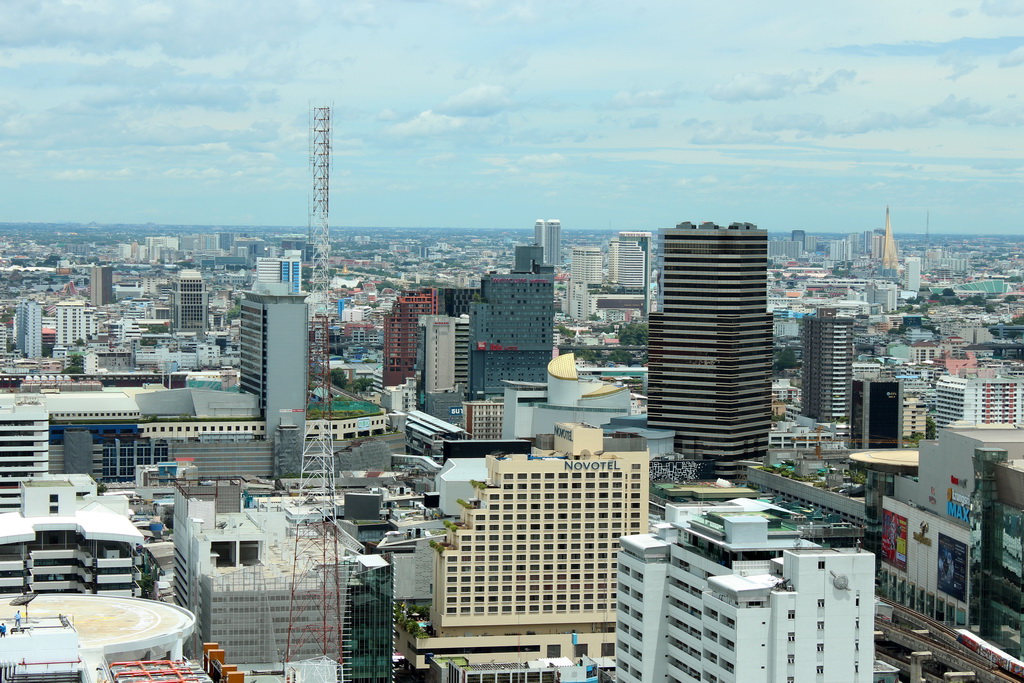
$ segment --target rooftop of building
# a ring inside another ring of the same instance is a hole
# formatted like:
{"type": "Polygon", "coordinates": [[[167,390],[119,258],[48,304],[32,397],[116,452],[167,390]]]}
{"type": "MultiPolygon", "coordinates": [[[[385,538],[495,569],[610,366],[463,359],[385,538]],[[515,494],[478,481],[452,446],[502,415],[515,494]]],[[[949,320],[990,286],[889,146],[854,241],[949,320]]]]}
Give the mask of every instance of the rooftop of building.
{"type": "Polygon", "coordinates": [[[876,450],[862,451],[850,454],[849,458],[854,461],[873,466],[907,468],[917,468],[919,461],[919,451],[915,449],[886,449],[882,450],[876,450]]]}
{"type": "MultiPolygon", "coordinates": [[[[0,514],[0,544],[30,542],[35,539],[38,532],[52,530],[74,530],[89,540],[102,540],[135,544],[144,543],[144,537],[128,518],[115,512],[97,503],[92,503],[83,508],[77,509],[73,515],[54,515],[31,517],[25,517],[21,511],[8,512],[0,514]]],[[[53,481],[45,484],[52,485],[53,481]]]]}
{"type": "MultiPolygon", "coordinates": [[[[191,633],[195,622],[194,616],[186,610],[168,603],[132,598],[77,594],[38,595],[29,605],[22,607],[22,625],[30,637],[35,628],[50,628],[62,623],[62,617],[77,631],[80,650],[92,650],[111,655],[151,647],[156,649],[191,633]]],[[[13,615],[0,620],[7,625],[9,634],[14,622],[13,615]]]]}

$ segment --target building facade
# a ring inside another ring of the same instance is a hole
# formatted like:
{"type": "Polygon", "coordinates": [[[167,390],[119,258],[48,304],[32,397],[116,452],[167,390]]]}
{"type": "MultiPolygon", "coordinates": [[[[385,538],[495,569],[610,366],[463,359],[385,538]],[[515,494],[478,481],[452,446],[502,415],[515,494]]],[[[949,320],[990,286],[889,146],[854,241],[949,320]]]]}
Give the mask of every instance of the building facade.
{"type": "Polygon", "coordinates": [[[504,380],[523,381],[544,381],[546,366],[552,355],[554,336],[554,278],[553,269],[540,263],[540,250],[536,247],[516,247],[516,265],[508,275],[488,274],[481,278],[480,300],[471,304],[469,362],[469,399],[475,400],[504,394],[504,380]]]}
{"type": "Polygon", "coordinates": [[[767,309],[767,232],[749,223],[735,223],[725,228],[711,223],[696,225],[687,222],[659,233],[658,312],[650,316],[648,404],[648,426],[675,431],[676,452],[717,460],[720,476],[733,477],[739,473],[735,461],[767,455],[771,399],[772,321],[767,309]]]}
{"type": "Polygon", "coordinates": [[[585,425],[568,423],[559,425],[554,438],[555,450],[487,458],[486,480],[476,487],[476,497],[466,502],[461,522],[451,527],[445,541],[435,542],[434,595],[431,612],[432,637],[416,637],[400,630],[397,647],[419,669],[427,667],[425,655],[461,654],[470,662],[523,661],[540,657],[614,656],[615,575],[617,538],[647,528],[647,487],[649,456],[646,452],[604,452],[602,430],[585,425]]]}
{"type": "Polygon", "coordinates": [[[256,395],[259,400],[259,409],[266,422],[267,439],[271,439],[280,424],[302,425],[307,400],[308,344],[307,308],[304,295],[274,295],[245,292],[241,303],[240,344],[241,348],[240,383],[242,391],[256,395]]]}
{"type": "Polygon", "coordinates": [[[281,258],[257,258],[254,290],[272,294],[297,294],[301,292],[302,263],[301,252],[293,251],[287,253],[281,258]]]}
{"type": "Polygon", "coordinates": [[[616,660],[618,681],[644,683],[650,681],[723,682],[769,681],[779,683],[808,680],[841,683],[872,680],[874,649],[873,555],[856,549],[826,549],[801,538],[800,527],[808,521],[800,515],[763,502],[735,500],[718,506],[667,506],[667,520],[655,533],[622,537],[618,572],[619,592],[616,660]]]}
{"type": "Polygon", "coordinates": [[[557,266],[561,264],[561,225],[559,219],[537,219],[535,223],[535,231],[534,244],[542,248],[542,265],[557,266]]]}
{"type": "Polygon", "coordinates": [[[438,302],[436,290],[431,289],[402,293],[396,300],[391,310],[384,319],[384,349],[383,386],[395,386],[416,375],[417,351],[420,339],[420,331],[419,320],[421,316],[438,314],[438,302]]]}
{"type": "Polygon", "coordinates": [[[802,326],[803,362],[802,414],[822,422],[833,422],[850,416],[852,397],[851,393],[853,350],[853,318],[839,316],[839,310],[832,308],[820,308],[815,316],[804,317],[802,326]]]}
{"type": "Polygon", "coordinates": [[[94,308],[87,306],[85,301],[67,301],[56,304],[55,311],[56,333],[56,344],[62,346],[71,346],[80,341],[84,342],[89,340],[95,336],[97,332],[96,312],[94,308]]]}
{"type": "Polygon", "coordinates": [[[113,268],[109,266],[93,266],[90,270],[90,303],[96,307],[108,305],[114,302],[113,287],[113,268]]]}
{"type": "Polygon", "coordinates": [[[945,376],[936,381],[936,408],[935,421],[937,426],[942,427],[957,422],[972,424],[1014,424],[1024,419],[1024,378],[998,377],[973,377],[945,376]]]}
{"type": "Polygon", "coordinates": [[[20,505],[19,496],[21,483],[46,474],[49,470],[49,414],[41,396],[30,394],[17,394],[5,397],[5,402],[0,405],[0,511],[17,510],[20,505]]]}
{"type": "Polygon", "coordinates": [[[37,358],[42,356],[42,307],[39,302],[28,300],[22,300],[17,303],[15,318],[15,339],[16,347],[22,357],[37,358]]]}
{"type": "Polygon", "coordinates": [[[143,543],[144,537],[128,518],[128,499],[123,497],[100,502],[93,500],[79,504],[77,487],[68,481],[55,479],[42,481],[23,481],[20,485],[20,507],[16,510],[0,514],[0,593],[9,598],[26,593],[83,593],[130,597],[137,596],[140,560],[135,548],[143,543]],[[121,510],[112,510],[109,506],[119,506],[121,510]]]}
{"type": "Polygon", "coordinates": [[[600,287],[603,276],[603,256],[599,248],[593,247],[576,246],[572,248],[570,267],[570,278],[568,304],[568,315],[575,320],[586,320],[594,311],[591,295],[600,287]]]}
{"type": "Polygon", "coordinates": [[[177,332],[193,332],[202,334],[209,329],[209,294],[200,272],[193,270],[184,270],[173,282],[173,287],[171,299],[171,316],[173,329],[177,332]]]}

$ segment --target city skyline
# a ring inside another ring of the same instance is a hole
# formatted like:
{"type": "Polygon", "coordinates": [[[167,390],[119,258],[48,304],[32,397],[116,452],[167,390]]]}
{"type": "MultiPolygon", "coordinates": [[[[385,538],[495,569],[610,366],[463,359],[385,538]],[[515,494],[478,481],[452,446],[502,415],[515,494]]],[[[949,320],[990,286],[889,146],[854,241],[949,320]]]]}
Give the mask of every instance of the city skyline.
{"type": "Polygon", "coordinates": [[[894,233],[923,232],[928,211],[932,233],[1008,233],[1019,229],[1016,202],[1024,166],[1018,153],[1024,110],[1014,94],[1024,65],[1024,3],[1007,0],[962,4],[870,3],[830,8],[827,17],[746,2],[726,7],[565,3],[549,6],[479,1],[454,2],[273,5],[110,4],[71,7],[57,2],[4,8],[5,67],[0,78],[0,183],[10,190],[0,198],[0,221],[266,225],[304,225],[308,209],[308,116],[311,105],[334,104],[335,118],[332,222],[339,225],[489,227],[529,226],[539,215],[559,216],[566,230],[605,228],[655,230],[686,216],[699,220],[753,220],[767,230],[854,231],[882,227],[881,206],[892,204],[894,233]]]}

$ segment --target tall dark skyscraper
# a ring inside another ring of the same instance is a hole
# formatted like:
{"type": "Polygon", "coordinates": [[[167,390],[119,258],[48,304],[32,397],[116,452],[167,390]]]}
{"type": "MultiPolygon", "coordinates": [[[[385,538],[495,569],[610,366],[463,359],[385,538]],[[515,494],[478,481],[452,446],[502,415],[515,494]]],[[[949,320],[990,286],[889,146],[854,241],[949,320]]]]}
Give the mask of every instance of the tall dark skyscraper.
{"type": "Polygon", "coordinates": [[[750,223],[734,223],[725,228],[711,223],[694,224],[685,222],[659,233],[658,285],[659,311],[650,315],[649,354],[648,423],[650,427],[674,430],[676,451],[683,455],[717,460],[717,475],[729,478],[739,474],[738,460],[760,458],[767,453],[770,422],[772,343],[772,322],[767,310],[767,232],[750,223]]]}
{"type": "Polygon", "coordinates": [[[802,414],[820,421],[828,422],[850,417],[853,350],[853,318],[839,317],[835,308],[819,308],[816,316],[804,318],[802,333],[803,355],[802,414]]]}
{"type": "Polygon", "coordinates": [[[554,280],[553,267],[542,265],[543,248],[538,246],[521,246],[516,249],[514,270],[508,275],[487,274],[481,280],[480,300],[471,304],[470,321],[469,399],[477,399],[504,393],[503,380],[543,382],[546,378],[546,367],[553,354],[554,280]]]}

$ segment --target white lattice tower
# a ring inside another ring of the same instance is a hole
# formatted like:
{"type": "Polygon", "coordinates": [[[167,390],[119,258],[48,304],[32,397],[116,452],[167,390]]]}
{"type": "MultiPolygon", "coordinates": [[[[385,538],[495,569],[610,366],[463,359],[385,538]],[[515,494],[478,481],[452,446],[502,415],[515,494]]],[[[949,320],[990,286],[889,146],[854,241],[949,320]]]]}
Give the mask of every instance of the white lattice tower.
{"type": "Polygon", "coordinates": [[[310,225],[313,248],[312,273],[308,289],[307,305],[310,314],[309,335],[309,393],[307,409],[317,410],[319,415],[307,415],[304,443],[300,489],[304,497],[323,504],[324,518],[334,518],[335,473],[334,454],[331,426],[331,387],[329,361],[329,318],[330,256],[329,202],[331,151],[331,108],[317,107],[312,110],[310,132],[310,162],[312,174],[312,192],[310,212],[310,225]]]}

